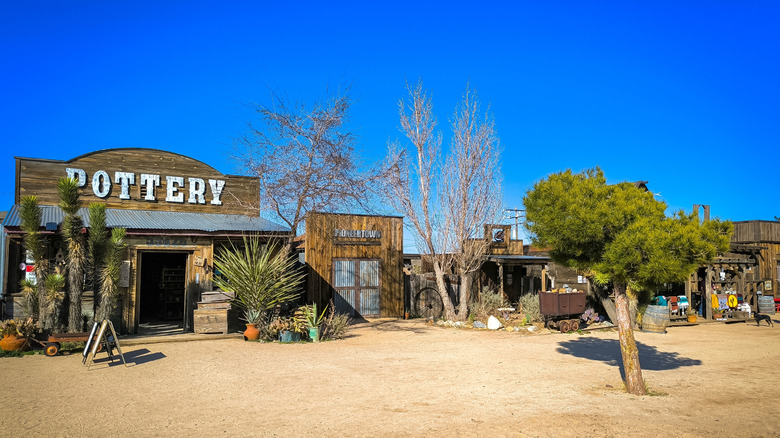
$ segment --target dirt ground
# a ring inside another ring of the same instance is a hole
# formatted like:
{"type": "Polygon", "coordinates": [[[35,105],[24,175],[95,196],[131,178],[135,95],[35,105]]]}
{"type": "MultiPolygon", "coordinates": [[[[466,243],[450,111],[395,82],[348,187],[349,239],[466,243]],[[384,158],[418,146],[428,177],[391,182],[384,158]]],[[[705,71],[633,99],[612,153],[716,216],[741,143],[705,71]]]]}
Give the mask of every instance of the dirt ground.
{"type": "Polygon", "coordinates": [[[104,353],[89,371],[82,366],[80,354],[51,358],[40,355],[0,359],[3,380],[0,435],[7,436],[377,436],[560,437],[611,436],[751,437],[780,436],[780,403],[777,396],[780,385],[780,328],[758,327],[753,323],[717,324],[670,328],[668,335],[637,332],[643,374],[651,390],[660,395],[637,397],[621,392],[620,357],[616,331],[580,335],[552,333],[530,335],[428,326],[423,321],[377,320],[355,326],[347,339],[316,344],[261,344],[232,339],[127,346],[124,350],[130,367],[108,362],[104,353]]]}

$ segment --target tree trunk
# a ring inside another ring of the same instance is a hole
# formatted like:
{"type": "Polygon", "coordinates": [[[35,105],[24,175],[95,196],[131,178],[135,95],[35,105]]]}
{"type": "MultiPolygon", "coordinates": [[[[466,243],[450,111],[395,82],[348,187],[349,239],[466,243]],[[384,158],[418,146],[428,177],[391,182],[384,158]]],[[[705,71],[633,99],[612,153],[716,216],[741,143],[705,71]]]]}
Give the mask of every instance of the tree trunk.
{"type": "Polygon", "coordinates": [[[448,293],[444,278],[444,273],[439,262],[434,260],[433,266],[437,285],[437,289],[443,304],[444,311],[444,315],[447,320],[455,320],[457,316],[455,309],[448,293]]]}
{"type": "Polygon", "coordinates": [[[637,346],[634,338],[632,326],[630,318],[629,301],[626,291],[625,285],[614,284],[616,311],[617,309],[617,323],[622,357],[625,375],[625,384],[627,392],[636,395],[644,395],[646,392],[640,366],[637,346]]]}
{"type": "Polygon", "coordinates": [[[52,328],[49,324],[48,299],[44,284],[45,280],[45,275],[41,268],[36,266],[35,271],[36,283],[36,287],[38,295],[39,312],[38,313],[39,320],[38,320],[42,330],[46,331],[52,328]]]}
{"type": "Polygon", "coordinates": [[[472,278],[471,274],[466,274],[461,277],[461,282],[460,287],[458,311],[456,316],[456,320],[463,321],[467,319],[468,315],[468,305],[471,286],[472,278]]]}

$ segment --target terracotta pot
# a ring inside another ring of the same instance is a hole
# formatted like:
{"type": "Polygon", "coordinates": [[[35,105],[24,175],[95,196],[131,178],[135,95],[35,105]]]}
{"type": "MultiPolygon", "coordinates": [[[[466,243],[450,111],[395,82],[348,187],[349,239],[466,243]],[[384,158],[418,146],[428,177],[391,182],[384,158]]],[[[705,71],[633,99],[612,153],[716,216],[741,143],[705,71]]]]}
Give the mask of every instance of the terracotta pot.
{"type": "Polygon", "coordinates": [[[0,348],[5,351],[15,351],[23,349],[27,343],[27,339],[23,337],[11,336],[4,336],[0,342],[0,348]]]}
{"type": "Polygon", "coordinates": [[[246,324],[247,329],[244,332],[244,339],[247,340],[258,340],[260,335],[260,331],[257,327],[257,324],[251,323],[253,324],[246,324]]]}
{"type": "Polygon", "coordinates": [[[688,315],[687,318],[688,322],[691,323],[696,323],[697,319],[697,315],[693,314],[695,315],[688,315]]]}

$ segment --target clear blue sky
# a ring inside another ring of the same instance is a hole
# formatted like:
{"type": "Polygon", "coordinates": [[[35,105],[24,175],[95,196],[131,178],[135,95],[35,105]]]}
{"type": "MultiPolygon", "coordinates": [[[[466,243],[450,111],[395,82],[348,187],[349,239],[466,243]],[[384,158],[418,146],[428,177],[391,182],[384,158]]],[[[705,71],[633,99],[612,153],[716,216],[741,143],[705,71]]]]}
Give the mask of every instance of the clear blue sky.
{"type": "Polygon", "coordinates": [[[164,149],[201,159],[226,173],[237,173],[225,154],[253,114],[245,104],[268,99],[270,88],[307,101],[323,95],[325,90],[350,82],[355,99],[351,122],[366,160],[383,155],[388,139],[399,137],[397,101],[404,96],[404,82],[421,77],[433,95],[440,123],[444,128],[464,87],[469,80],[485,105],[491,104],[503,148],[506,207],[520,207],[523,192],[550,172],[601,166],[611,182],[643,180],[674,209],[710,203],[713,215],[733,220],[770,219],[779,214],[778,167],[780,136],[780,3],[772,1],[708,1],[602,1],[474,3],[362,2],[160,1],[64,2],[17,1],[0,4],[0,146],[0,210],[13,205],[14,155],[65,160],[102,148],[145,147],[164,149]]]}

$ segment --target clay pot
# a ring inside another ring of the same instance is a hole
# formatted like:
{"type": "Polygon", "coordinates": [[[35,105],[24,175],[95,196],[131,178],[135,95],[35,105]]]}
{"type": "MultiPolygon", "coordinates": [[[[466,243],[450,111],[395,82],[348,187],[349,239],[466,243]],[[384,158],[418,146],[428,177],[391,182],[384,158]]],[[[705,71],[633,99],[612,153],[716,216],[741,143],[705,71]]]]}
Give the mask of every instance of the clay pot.
{"type": "Polygon", "coordinates": [[[5,351],[17,351],[23,349],[27,343],[27,339],[23,337],[11,336],[4,336],[0,342],[0,348],[5,351]]]}
{"type": "Polygon", "coordinates": [[[248,324],[250,323],[246,324],[247,329],[244,332],[244,339],[247,340],[258,340],[260,335],[260,331],[257,327],[257,324],[251,323],[252,324],[248,324]]]}
{"type": "Polygon", "coordinates": [[[696,323],[697,319],[697,315],[693,314],[695,315],[688,315],[687,318],[688,322],[691,323],[696,323]]]}

